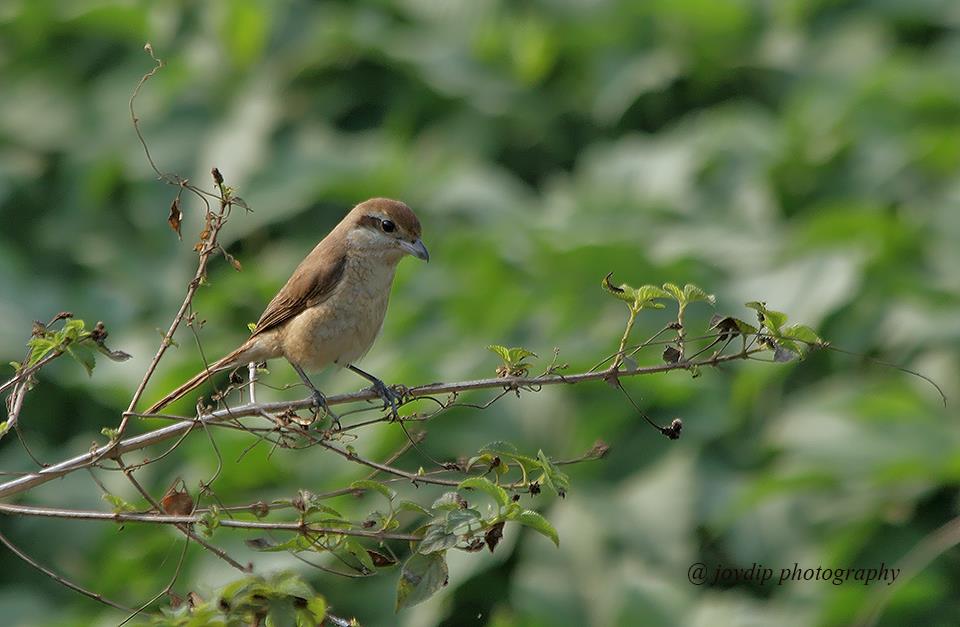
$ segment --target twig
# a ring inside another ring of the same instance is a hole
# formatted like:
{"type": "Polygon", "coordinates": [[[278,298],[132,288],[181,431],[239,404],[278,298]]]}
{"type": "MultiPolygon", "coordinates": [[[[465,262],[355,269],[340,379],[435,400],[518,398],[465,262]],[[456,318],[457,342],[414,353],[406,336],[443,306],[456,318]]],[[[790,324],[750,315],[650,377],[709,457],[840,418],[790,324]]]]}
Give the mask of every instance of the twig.
{"type": "Polygon", "coordinates": [[[28,564],[64,586],[82,594],[92,599],[104,604],[126,612],[132,612],[132,610],[107,598],[100,594],[86,589],[70,581],[58,574],[50,570],[37,562],[11,542],[4,534],[0,533],[0,542],[16,555],[28,564]]]}
{"type": "MultiPolygon", "coordinates": [[[[193,515],[177,515],[133,513],[117,512],[117,513],[42,507],[0,503],[0,513],[68,519],[112,521],[122,523],[143,523],[176,525],[200,523],[203,516],[193,515]]],[[[345,529],[338,527],[326,527],[307,522],[270,522],[227,519],[219,521],[219,526],[223,527],[243,529],[287,531],[303,533],[308,532],[321,534],[344,535],[383,540],[419,541],[422,537],[412,534],[381,532],[358,529],[345,529]]]]}

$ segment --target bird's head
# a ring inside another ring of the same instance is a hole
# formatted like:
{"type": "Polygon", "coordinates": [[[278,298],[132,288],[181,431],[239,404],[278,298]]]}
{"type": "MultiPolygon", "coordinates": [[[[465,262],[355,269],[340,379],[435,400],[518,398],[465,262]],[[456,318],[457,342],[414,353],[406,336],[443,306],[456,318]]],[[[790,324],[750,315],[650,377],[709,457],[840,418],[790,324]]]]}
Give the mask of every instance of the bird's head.
{"type": "Polygon", "coordinates": [[[404,255],[408,254],[424,261],[429,261],[429,253],[421,239],[421,228],[419,220],[411,209],[403,202],[385,198],[373,198],[358,204],[349,214],[347,220],[352,226],[347,236],[351,246],[370,254],[380,255],[386,260],[396,262],[404,255]]]}

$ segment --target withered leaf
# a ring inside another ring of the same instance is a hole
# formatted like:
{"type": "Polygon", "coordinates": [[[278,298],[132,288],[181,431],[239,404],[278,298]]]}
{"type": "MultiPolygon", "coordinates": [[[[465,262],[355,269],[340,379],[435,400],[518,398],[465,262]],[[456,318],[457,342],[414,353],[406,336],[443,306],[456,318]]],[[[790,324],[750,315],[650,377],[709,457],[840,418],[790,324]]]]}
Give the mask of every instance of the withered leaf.
{"type": "Polygon", "coordinates": [[[182,241],[181,224],[183,215],[180,206],[180,199],[178,195],[172,201],[167,221],[171,228],[176,232],[178,239],[182,241]]]}

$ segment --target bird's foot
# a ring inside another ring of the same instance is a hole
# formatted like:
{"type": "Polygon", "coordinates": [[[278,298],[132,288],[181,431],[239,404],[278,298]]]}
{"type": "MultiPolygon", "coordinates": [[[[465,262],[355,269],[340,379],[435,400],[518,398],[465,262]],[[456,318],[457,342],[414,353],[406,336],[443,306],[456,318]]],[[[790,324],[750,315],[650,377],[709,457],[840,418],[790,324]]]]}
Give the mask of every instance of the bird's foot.
{"type": "Polygon", "coordinates": [[[337,431],[342,429],[340,422],[339,416],[332,410],[327,402],[326,398],[318,389],[313,389],[311,392],[311,397],[317,409],[315,415],[319,417],[321,409],[324,414],[330,416],[337,431]]]}
{"type": "Polygon", "coordinates": [[[369,389],[375,392],[383,402],[383,410],[390,408],[393,420],[399,420],[398,405],[403,401],[403,395],[385,384],[382,380],[377,379],[369,389]]]}

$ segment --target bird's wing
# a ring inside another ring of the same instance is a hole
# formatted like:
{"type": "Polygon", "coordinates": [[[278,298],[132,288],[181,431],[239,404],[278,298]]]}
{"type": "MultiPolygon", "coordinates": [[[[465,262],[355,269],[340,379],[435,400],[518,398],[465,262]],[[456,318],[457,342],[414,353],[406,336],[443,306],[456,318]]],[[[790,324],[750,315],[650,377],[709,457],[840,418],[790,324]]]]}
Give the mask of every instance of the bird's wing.
{"type": "Polygon", "coordinates": [[[346,254],[323,255],[318,258],[314,255],[309,256],[294,272],[288,281],[267,306],[257,323],[251,336],[255,336],[280,325],[296,316],[308,308],[318,305],[327,299],[343,277],[346,261],[346,254]]]}

